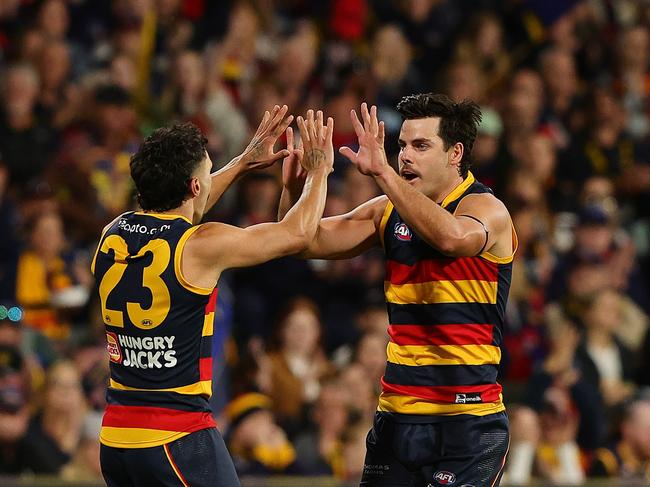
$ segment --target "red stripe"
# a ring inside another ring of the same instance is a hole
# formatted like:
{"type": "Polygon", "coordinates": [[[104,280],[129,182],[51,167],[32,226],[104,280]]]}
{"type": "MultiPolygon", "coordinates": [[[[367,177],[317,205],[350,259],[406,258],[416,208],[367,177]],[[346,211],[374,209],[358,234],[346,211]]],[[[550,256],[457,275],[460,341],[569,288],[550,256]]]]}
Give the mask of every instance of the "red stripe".
{"type": "Polygon", "coordinates": [[[415,345],[491,345],[493,342],[493,331],[494,325],[490,324],[453,324],[431,325],[403,325],[389,325],[388,330],[392,342],[400,346],[415,345]]]}
{"type": "Polygon", "coordinates": [[[413,265],[405,265],[389,259],[386,265],[386,280],[395,285],[421,283],[442,280],[481,280],[493,282],[498,281],[498,264],[486,260],[478,257],[461,257],[457,258],[444,258],[432,260],[423,260],[413,265]]]}
{"type": "Polygon", "coordinates": [[[205,358],[200,358],[199,363],[200,381],[212,380],[212,357],[205,358]]]}
{"type": "MultiPolygon", "coordinates": [[[[382,376],[381,382],[383,392],[416,397],[433,401],[439,403],[456,403],[456,394],[462,394],[481,393],[482,403],[490,403],[499,401],[502,388],[501,384],[488,384],[473,386],[412,386],[391,384],[386,382],[382,376]]],[[[469,402],[467,404],[474,404],[469,402]]]]}
{"type": "Polygon", "coordinates": [[[210,412],[190,412],[163,408],[139,406],[130,406],[108,405],[104,415],[102,425],[108,427],[139,428],[185,432],[190,432],[209,427],[217,426],[210,412]]]}
{"type": "Polygon", "coordinates": [[[214,288],[214,289],[211,294],[208,302],[205,307],[205,313],[206,315],[216,310],[216,306],[218,293],[218,288],[214,288]]]}

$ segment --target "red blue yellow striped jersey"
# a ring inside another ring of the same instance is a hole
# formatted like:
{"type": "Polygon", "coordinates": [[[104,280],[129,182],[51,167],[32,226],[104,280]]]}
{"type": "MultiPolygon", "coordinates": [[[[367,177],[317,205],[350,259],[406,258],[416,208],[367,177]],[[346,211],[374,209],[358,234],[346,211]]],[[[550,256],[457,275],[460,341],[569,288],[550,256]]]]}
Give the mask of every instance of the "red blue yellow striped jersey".
{"type": "Polygon", "coordinates": [[[211,343],[217,295],[217,289],[200,288],[187,283],[181,272],[182,251],[186,241],[199,228],[184,217],[175,215],[131,212],[120,216],[102,235],[91,267],[98,284],[110,363],[110,382],[107,392],[107,403],[99,441],[108,446],[127,448],[141,448],[163,445],[197,430],[216,426],[208,403],[211,393],[212,359],[211,343]]]}
{"type": "MultiPolygon", "coordinates": [[[[500,258],[485,252],[475,257],[448,257],[433,248],[409,228],[389,201],[383,216],[380,228],[386,257],[385,295],[389,317],[389,342],[387,348],[387,364],[377,410],[396,414],[450,417],[464,414],[480,416],[503,411],[502,388],[496,381],[501,355],[502,331],[512,269],[512,257],[500,258]]],[[[469,194],[485,193],[492,191],[469,175],[442,203],[443,208],[453,213],[463,197],[469,194]]],[[[513,229],[513,249],[516,249],[516,236],[513,229]]]]}

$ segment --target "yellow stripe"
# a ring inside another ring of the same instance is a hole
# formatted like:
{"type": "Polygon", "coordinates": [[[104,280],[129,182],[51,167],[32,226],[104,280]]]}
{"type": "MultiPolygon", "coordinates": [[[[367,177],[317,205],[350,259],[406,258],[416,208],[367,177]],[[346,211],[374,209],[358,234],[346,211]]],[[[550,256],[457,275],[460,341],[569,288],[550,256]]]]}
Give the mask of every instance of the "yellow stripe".
{"type": "Polygon", "coordinates": [[[204,316],[204,322],[202,332],[202,336],[205,337],[212,336],[213,334],[213,328],[215,312],[211,312],[204,316]]]}
{"type": "Polygon", "coordinates": [[[464,181],[451,191],[444,199],[441,205],[444,208],[457,199],[476,181],[472,173],[468,170],[468,174],[464,181]]]}
{"type": "Polygon", "coordinates": [[[107,225],[103,229],[93,258],[91,264],[91,272],[94,276],[95,272],[96,259],[106,234],[115,223],[117,221],[124,216],[128,212],[124,212],[117,217],[107,225]]]}
{"type": "Polygon", "coordinates": [[[126,428],[102,426],[100,433],[100,442],[106,446],[122,448],[145,448],[159,446],[169,443],[189,434],[188,432],[180,432],[139,428],[126,428]]]}
{"type": "Polygon", "coordinates": [[[393,209],[393,203],[389,200],[386,205],[385,209],[380,222],[380,233],[379,233],[382,246],[383,247],[385,246],[384,239],[385,228],[388,220],[393,209]]]}
{"type": "Polygon", "coordinates": [[[167,443],[163,447],[168,460],[170,464],[170,465],[183,485],[185,487],[189,487],[185,481],[184,480],[170,454],[167,443]]]}
{"type": "Polygon", "coordinates": [[[400,346],[390,341],[387,347],[387,358],[389,362],[396,364],[411,366],[434,365],[474,365],[499,364],[501,357],[501,353],[500,348],[492,345],[464,345],[418,346],[411,345],[407,346],[400,346]]]}
{"type": "Polygon", "coordinates": [[[189,291],[202,295],[208,295],[212,293],[213,288],[205,288],[193,285],[186,280],[182,273],[181,263],[182,253],[184,247],[187,241],[193,233],[199,229],[201,225],[197,225],[190,228],[182,235],[176,247],[174,258],[174,269],[176,277],[180,284],[189,291]]]}
{"type": "Polygon", "coordinates": [[[501,401],[492,403],[464,404],[448,404],[434,403],[427,400],[410,396],[382,393],[379,398],[378,411],[389,412],[404,414],[416,414],[433,415],[452,416],[462,414],[468,414],[478,416],[483,416],[500,412],[505,410],[505,406],[501,401]]]}
{"type": "Polygon", "coordinates": [[[140,211],[142,212],[136,212],[135,214],[139,215],[155,217],[156,218],[166,220],[174,220],[180,218],[191,224],[193,223],[186,217],[182,215],[176,214],[167,214],[151,212],[146,212],[140,211]]]}
{"type": "Polygon", "coordinates": [[[175,388],[151,389],[142,389],[123,385],[115,381],[111,378],[109,381],[109,386],[114,389],[147,392],[175,392],[188,395],[204,395],[211,396],[212,389],[211,380],[201,381],[188,385],[175,388]]]}
{"type": "Polygon", "coordinates": [[[495,304],[497,297],[497,282],[477,280],[458,280],[456,281],[435,281],[415,284],[393,285],[387,280],[384,285],[386,301],[395,304],[424,304],[447,303],[484,303],[495,304]]]}

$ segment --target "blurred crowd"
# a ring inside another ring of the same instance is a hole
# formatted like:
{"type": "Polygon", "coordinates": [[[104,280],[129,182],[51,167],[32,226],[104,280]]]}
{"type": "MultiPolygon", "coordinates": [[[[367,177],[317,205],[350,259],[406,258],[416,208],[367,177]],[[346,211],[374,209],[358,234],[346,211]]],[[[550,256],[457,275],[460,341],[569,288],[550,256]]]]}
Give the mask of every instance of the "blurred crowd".
{"type": "MultiPolygon", "coordinates": [[[[116,215],[135,207],[134,190],[129,173],[129,157],[156,126],[191,120],[207,134],[216,170],[243,150],[266,108],[285,103],[295,115],[314,107],[335,118],[335,147],[357,143],[348,113],[363,101],[376,104],[387,129],[386,150],[394,163],[401,120],[394,107],[402,96],[418,92],[443,92],[458,100],[470,98],[482,105],[483,117],[474,149],[472,171],[508,205],[521,241],[515,260],[500,378],[511,421],[511,444],[504,485],[525,485],[535,476],[557,485],[579,485],[592,476],[619,477],[629,485],[650,483],[650,292],[650,3],[642,0],[42,0],[3,0],[0,11],[0,474],[55,474],[71,480],[98,480],[98,434],[108,375],[103,329],[89,264],[102,227],[116,215]]],[[[387,318],[383,298],[383,255],[379,249],[347,261],[304,261],[288,258],[222,276],[215,340],[214,408],[241,475],[332,475],[347,481],[359,477],[385,360],[387,318]]],[[[207,218],[244,226],[275,220],[281,185],[280,166],[247,176],[226,194],[207,218]]],[[[379,193],[375,183],[338,159],[331,179],[326,214],[341,214],[379,193]]]]}

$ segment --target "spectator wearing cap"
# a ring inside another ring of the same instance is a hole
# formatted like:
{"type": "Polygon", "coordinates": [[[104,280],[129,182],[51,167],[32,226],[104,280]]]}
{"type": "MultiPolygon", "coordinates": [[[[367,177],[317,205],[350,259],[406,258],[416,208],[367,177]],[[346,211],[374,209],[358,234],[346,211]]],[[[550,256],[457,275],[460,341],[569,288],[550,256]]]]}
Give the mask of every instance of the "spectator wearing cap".
{"type": "Polygon", "coordinates": [[[225,439],[239,475],[261,475],[275,473],[295,473],[295,464],[296,452],[283,430],[278,426],[271,410],[272,402],[268,396],[258,393],[249,392],[241,395],[232,400],[226,407],[225,414],[229,422],[225,439]]]}
{"type": "MultiPolygon", "coordinates": [[[[574,232],[574,242],[572,250],[565,254],[560,256],[547,290],[549,298],[553,301],[566,295],[567,286],[570,281],[569,275],[575,266],[584,265],[601,268],[604,273],[604,277],[615,289],[628,295],[647,312],[650,306],[647,300],[648,292],[648,285],[645,278],[641,273],[636,257],[636,252],[634,246],[629,238],[617,224],[615,220],[600,206],[590,205],[580,209],[578,216],[578,222],[574,232]]],[[[594,286],[591,282],[576,283],[577,286],[594,286]]]]}

